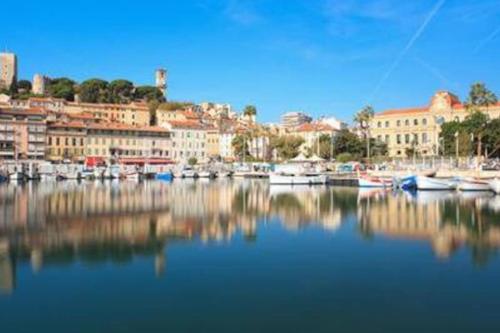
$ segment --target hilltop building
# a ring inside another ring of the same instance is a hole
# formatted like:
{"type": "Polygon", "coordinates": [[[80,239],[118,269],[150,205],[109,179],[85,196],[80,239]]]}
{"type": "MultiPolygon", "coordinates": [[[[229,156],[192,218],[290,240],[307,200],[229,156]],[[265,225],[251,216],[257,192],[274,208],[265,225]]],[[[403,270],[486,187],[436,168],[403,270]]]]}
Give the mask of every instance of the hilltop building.
{"type": "Polygon", "coordinates": [[[32,93],[38,95],[43,95],[46,93],[47,85],[49,78],[40,74],[35,74],[33,78],[32,87],[32,93]]]}
{"type": "Polygon", "coordinates": [[[17,56],[13,53],[0,53],[0,88],[9,88],[17,79],[17,56]]]}
{"type": "Polygon", "coordinates": [[[302,112],[290,112],[283,114],[281,117],[282,126],[286,128],[294,128],[299,126],[305,123],[308,123],[312,121],[312,117],[302,112]]]}
{"type": "Polygon", "coordinates": [[[167,70],[161,68],[156,70],[155,75],[155,82],[156,86],[163,94],[166,99],[167,95],[167,70]]]}

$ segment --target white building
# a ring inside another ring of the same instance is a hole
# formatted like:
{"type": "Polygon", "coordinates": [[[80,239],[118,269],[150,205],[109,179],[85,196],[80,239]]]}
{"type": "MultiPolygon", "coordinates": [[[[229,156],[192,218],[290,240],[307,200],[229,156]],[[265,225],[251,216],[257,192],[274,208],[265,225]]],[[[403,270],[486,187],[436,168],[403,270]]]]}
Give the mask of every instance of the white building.
{"type": "Polygon", "coordinates": [[[326,124],[330,126],[335,130],[339,131],[343,129],[347,129],[348,127],[347,123],[343,122],[332,116],[328,117],[323,117],[319,119],[319,122],[326,124]]]}
{"type": "Polygon", "coordinates": [[[234,138],[236,135],[234,131],[224,131],[226,132],[221,132],[219,138],[219,146],[220,156],[224,159],[233,159],[234,157],[234,151],[232,146],[232,142],[234,138]]]}
{"type": "Polygon", "coordinates": [[[185,121],[171,121],[165,122],[162,126],[168,129],[171,133],[171,138],[172,142],[171,149],[171,157],[175,162],[187,163],[190,158],[195,157],[200,163],[207,159],[206,143],[207,137],[206,131],[203,125],[197,121],[187,120],[185,121]]]}
{"type": "Polygon", "coordinates": [[[308,115],[302,112],[289,112],[287,113],[286,113],[281,116],[281,120],[283,127],[288,128],[293,128],[312,121],[312,118],[308,115]]]}

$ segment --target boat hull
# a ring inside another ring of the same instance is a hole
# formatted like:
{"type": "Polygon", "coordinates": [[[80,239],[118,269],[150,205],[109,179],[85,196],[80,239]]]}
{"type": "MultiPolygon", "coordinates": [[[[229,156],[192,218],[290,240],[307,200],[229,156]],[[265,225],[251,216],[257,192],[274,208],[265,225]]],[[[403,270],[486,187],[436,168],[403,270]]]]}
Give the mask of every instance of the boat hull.
{"type": "Polygon", "coordinates": [[[163,173],[158,173],[155,175],[155,179],[159,180],[170,181],[173,179],[173,174],[170,172],[165,172],[163,173]]]}
{"type": "Polygon", "coordinates": [[[319,175],[298,175],[300,176],[292,175],[269,175],[269,183],[272,185],[322,185],[326,184],[327,180],[327,176],[319,175]]]}
{"type": "Polygon", "coordinates": [[[500,194],[500,179],[494,179],[490,181],[489,182],[489,186],[491,190],[497,194],[500,194]]]}
{"type": "Polygon", "coordinates": [[[453,181],[445,179],[440,179],[423,176],[417,176],[416,179],[417,190],[454,190],[456,189],[456,185],[453,181]]]}
{"type": "Polygon", "coordinates": [[[486,181],[470,179],[465,179],[460,181],[457,188],[461,191],[491,191],[490,184],[486,181]]]}
{"type": "Polygon", "coordinates": [[[358,185],[359,187],[372,188],[387,188],[392,187],[392,181],[386,180],[376,177],[359,177],[358,180],[358,185]]]}

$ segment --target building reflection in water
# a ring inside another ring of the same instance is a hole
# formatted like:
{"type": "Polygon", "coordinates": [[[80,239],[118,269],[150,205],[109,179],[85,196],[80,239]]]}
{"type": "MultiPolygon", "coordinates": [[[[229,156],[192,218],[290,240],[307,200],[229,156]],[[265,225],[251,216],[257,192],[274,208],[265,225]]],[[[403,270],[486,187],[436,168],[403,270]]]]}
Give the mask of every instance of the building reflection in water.
{"type": "Polygon", "coordinates": [[[485,192],[465,193],[430,191],[411,193],[394,193],[382,190],[368,190],[359,192],[357,210],[360,232],[367,237],[379,234],[389,237],[405,239],[420,239],[430,242],[437,257],[447,259],[460,247],[465,245],[470,247],[475,264],[484,264],[490,255],[494,254],[500,246],[500,201],[493,193],[485,192]]]}
{"type": "Polygon", "coordinates": [[[172,183],[154,182],[83,182],[64,182],[39,185],[31,183],[22,186],[11,184],[0,186],[0,292],[9,293],[15,286],[16,262],[29,261],[34,272],[38,272],[45,265],[57,265],[77,261],[87,264],[110,262],[122,263],[131,261],[135,256],[148,256],[153,258],[156,275],[161,277],[167,270],[166,250],[169,244],[199,239],[204,242],[227,242],[240,232],[248,242],[257,241],[257,224],[278,221],[288,230],[296,231],[311,225],[318,226],[329,232],[334,232],[350,216],[358,219],[358,230],[365,238],[377,234],[407,239],[422,239],[430,242],[438,257],[448,257],[460,246],[469,245],[476,261],[485,262],[490,254],[500,246],[500,230],[498,226],[500,200],[487,194],[463,195],[431,192],[419,193],[415,195],[375,191],[359,191],[353,188],[303,187],[270,186],[264,181],[233,181],[220,179],[212,182],[183,180],[172,183]]]}

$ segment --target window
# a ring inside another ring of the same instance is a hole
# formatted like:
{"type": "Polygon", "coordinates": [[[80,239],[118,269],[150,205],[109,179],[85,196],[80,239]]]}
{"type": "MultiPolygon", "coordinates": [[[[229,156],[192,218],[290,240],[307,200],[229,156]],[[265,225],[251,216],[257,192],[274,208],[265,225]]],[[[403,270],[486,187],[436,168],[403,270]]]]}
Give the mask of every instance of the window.
{"type": "Polygon", "coordinates": [[[389,126],[389,121],[386,121],[385,123],[385,127],[388,128],[389,126]]]}
{"type": "Polygon", "coordinates": [[[48,145],[52,145],[52,137],[49,137],[48,140],[48,145]]]}
{"type": "Polygon", "coordinates": [[[422,133],[422,143],[427,143],[428,141],[427,133],[422,133]]]}
{"type": "Polygon", "coordinates": [[[397,144],[401,144],[401,135],[399,134],[397,134],[396,139],[397,144]]]}
{"type": "Polygon", "coordinates": [[[405,134],[405,143],[408,144],[410,143],[410,135],[409,134],[405,134]]]}
{"type": "Polygon", "coordinates": [[[417,126],[418,124],[418,119],[414,119],[414,125],[417,126]]]}
{"type": "Polygon", "coordinates": [[[407,118],[405,121],[405,126],[409,126],[409,121],[407,118]]]}
{"type": "Polygon", "coordinates": [[[390,138],[390,136],[389,135],[385,135],[385,143],[389,144],[390,138]]]}
{"type": "Polygon", "coordinates": [[[377,136],[377,141],[381,141],[382,140],[382,136],[380,135],[377,136]]]}
{"type": "Polygon", "coordinates": [[[377,123],[377,127],[380,128],[381,128],[382,124],[380,121],[377,123]]]}
{"type": "Polygon", "coordinates": [[[75,146],[76,146],[76,138],[72,138],[72,145],[75,146]]]}
{"type": "Polygon", "coordinates": [[[400,127],[401,123],[401,121],[399,120],[397,120],[397,127],[400,127]]]}
{"type": "Polygon", "coordinates": [[[422,119],[422,124],[425,125],[427,125],[427,119],[425,118],[422,119]]]}
{"type": "Polygon", "coordinates": [[[418,144],[419,140],[418,139],[418,134],[413,134],[413,142],[416,144],[418,144]]]}
{"type": "Polygon", "coordinates": [[[67,136],[65,139],[65,145],[69,145],[69,139],[67,136]]]}

